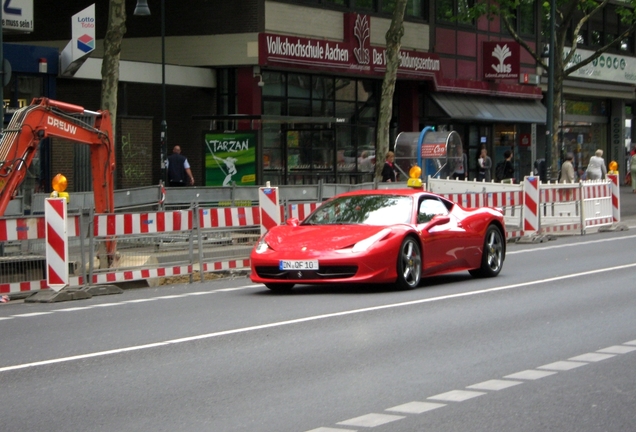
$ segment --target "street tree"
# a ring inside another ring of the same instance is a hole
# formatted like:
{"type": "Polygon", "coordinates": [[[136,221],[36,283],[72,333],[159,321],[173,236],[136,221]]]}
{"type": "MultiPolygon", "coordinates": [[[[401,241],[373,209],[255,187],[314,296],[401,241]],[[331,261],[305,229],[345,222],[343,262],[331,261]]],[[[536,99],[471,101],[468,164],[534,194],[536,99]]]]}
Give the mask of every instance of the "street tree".
{"type": "Polygon", "coordinates": [[[101,99],[101,109],[110,111],[113,130],[113,135],[116,136],[116,126],[118,97],[119,70],[120,62],[121,45],[126,29],[125,23],[126,17],[125,0],[109,0],[109,9],[107,30],[104,40],[104,53],[101,72],[102,76],[101,99]]]}
{"type": "Polygon", "coordinates": [[[395,7],[392,17],[391,24],[386,34],[386,51],[385,55],[386,69],[382,85],[381,97],[377,125],[376,158],[376,163],[375,174],[380,179],[383,166],[384,156],[389,151],[390,129],[390,124],[393,112],[393,98],[400,60],[401,39],[404,33],[404,27],[403,23],[407,0],[395,0],[395,7]]]}
{"type": "MultiPolygon", "coordinates": [[[[618,47],[626,43],[628,37],[633,34],[636,28],[636,0],[623,0],[619,3],[606,0],[544,0],[542,4],[543,39],[547,45],[550,41],[550,27],[549,22],[552,6],[555,12],[554,17],[554,78],[553,82],[554,92],[552,108],[552,131],[557,131],[559,122],[559,106],[562,96],[564,79],[576,71],[598,60],[600,56],[610,49],[618,47]],[[601,18],[606,7],[615,8],[620,24],[613,35],[589,32],[589,37],[586,33],[587,24],[594,18],[601,18]],[[590,56],[584,59],[577,55],[577,47],[583,44],[597,47],[590,56]]],[[[516,23],[524,8],[533,7],[535,0],[483,0],[475,2],[474,6],[463,11],[457,19],[475,20],[481,17],[486,17],[490,20],[499,18],[511,37],[530,53],[538,65],[547,70],[549,65],[538,50],[533,48],[516,32],[516,23]]],[[[550,155],[559,155],[558,134],[553,134],[550,155]]],[[[556,157],[552,157],[549,169],[556,173],[556,157]]]]}

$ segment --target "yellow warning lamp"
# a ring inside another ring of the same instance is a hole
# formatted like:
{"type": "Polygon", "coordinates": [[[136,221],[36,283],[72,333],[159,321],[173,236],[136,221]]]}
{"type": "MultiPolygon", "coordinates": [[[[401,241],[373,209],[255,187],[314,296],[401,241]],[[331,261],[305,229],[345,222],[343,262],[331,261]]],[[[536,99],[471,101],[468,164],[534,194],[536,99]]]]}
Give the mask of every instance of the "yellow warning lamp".
{"type": "Polygon", "coordinates": [[[418,188],[422,187],[422,183],[421,176],[422,171],[420,167],[416,165],[415,165],[410,168],[409,173],[409,178],[407,182],[407,186],[410,187],[418,188]]]}
{"type": "Polygon", "coordinates": [[[67,178],[61,174],[57,174],[52,181],[52,188],[55,190],[51,194],[52,199],[57,197],[65,199],[67,204],[69,203],[70,199],[69,195],[66,191],[68,184],[67,178]]]}

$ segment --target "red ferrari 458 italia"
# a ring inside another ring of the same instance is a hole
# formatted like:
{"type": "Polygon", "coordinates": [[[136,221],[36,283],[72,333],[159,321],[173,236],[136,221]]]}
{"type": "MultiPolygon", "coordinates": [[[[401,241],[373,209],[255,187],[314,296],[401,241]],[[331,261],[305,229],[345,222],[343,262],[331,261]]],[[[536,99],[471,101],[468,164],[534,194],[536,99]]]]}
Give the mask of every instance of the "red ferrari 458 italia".
{"type": "Polygon", "coordinates": [[[304,220],[290,219],[283,225],[276,226],[261,237],[251,254],[251,281],[264,284],[273,291],[288,291],[296,284],[372,283],[393,284],[399,289],[413,289],[419,285],[422,277],[460,271],[469,271],[472,276],[491,277],[498,275],[502,268],[505,257],[506,243],[505,225],[502,213],[494,208],[464,208],[440,196],[420,189],[395,190],[359,190],[338,195],[325,202],[304,220]]]}

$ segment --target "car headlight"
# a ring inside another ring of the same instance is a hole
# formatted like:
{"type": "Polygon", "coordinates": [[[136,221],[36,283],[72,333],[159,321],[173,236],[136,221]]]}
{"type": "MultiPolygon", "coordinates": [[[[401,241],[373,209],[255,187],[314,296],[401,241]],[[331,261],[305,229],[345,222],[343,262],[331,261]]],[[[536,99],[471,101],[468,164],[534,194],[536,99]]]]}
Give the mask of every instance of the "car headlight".
{"type": "Polygon", "coordinates": [[[266,252],[269,248],[269,246],[265,240],[265,235],[263,235],[259,240],[256,246],[255,247],[255,252],[259,254],[266,252]]]}
{"type": "Polygon", "coordinates": [[[352,251],[353,253],[362,252],[368,250],[372,245],[378,242],[383,239],[391,233],[391,229],[386,228],[368,238],[358,242],[353,246],[352,251]]]}

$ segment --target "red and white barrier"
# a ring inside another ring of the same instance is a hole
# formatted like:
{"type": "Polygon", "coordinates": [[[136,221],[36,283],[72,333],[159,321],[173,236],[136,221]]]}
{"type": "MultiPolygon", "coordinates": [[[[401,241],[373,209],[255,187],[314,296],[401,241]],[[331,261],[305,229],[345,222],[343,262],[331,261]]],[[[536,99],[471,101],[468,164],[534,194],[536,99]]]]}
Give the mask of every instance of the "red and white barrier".
{"type": "Polygon", "coordinates": [[[293,204],[288,205],[288,214],[287,212],[289,218],[296,218],[301,221],[305,219],[312,212],[322,204],[318,202],[311,202],[313,203],[293,204]]]}
{"type": "Polygon", "coordinates": [[[222,261],[218,262],[206,263],[203,264],[203,268],[204,272],[222,271],[244,269],[250,269],[250,259],[240,259],[238,260],[222,261]]]}
{"type": "Polygon", "coordinates": [[[68,238],[66,228],[66,200],[62,198],[48,198],[45,200],[46,240],[46,265],[47,285],[54,290],[58,291],[67,286],[69,281],[68,256],[68,238]]]}
{"type": "MultiPolygon", "coordinates": [[[[31,217],[29,218],[14,218],[0,219],[0,241],[14,241],[40,239],[45,238],[46,221],[44,217],[31,217]]],[[[79,216],[67,217],[67,237],[76,237],[80,235],[80,220],[79,216]]]]}
{"type": "Polygon", "coordinates": [[[524,188],[523,227],[524,235],[528,236],[536,233],[539,229],[539,215],[538,211],[540,194],[539,193],[539,177],[526,177],[524,181],[524,188]]]}
{"type": "Polygon", "coordinates": [[[181,211],[145,213],[108,214],[96,215],[94,218],[94,235],[100,237],[125,235],[136,234],[162,233],[166,232],[192,230],[193,225],[192,212],[188,210],[181,211]]]}
{"type": "Polygon", "coordinates": [[[617,223],[620,222],[620,193],[619,176],[616,174],[610,174],[606,177],[611,181],[612,201],[612,208],[613,222],[617,223]]]}
{"type": "Polygon", "coordinates": [[[192,265],[185,265],[181,266],[177,266],[161,268],[130,270],[93,275],[92,280],[92,284],[104,284],[148,279],[184,275],[188,275],[192,273],[193,267],[192,265]]]}
{"type": "Polygon", "coordinates": [[[261,234],[263,234],[275,226],[280,224],[282,219],[281,216],[281,208],[279,204],[279,195],[277,187],[261,187],[259,190],[259,202],[261,226],[261,234]]]}
{"type": "Polygon", "coordinates": [[[219,228],[242,227],[247,226],[260,225],[260,207],[235,207],[232,208],[199,209],[199,224],[200,228],[208,229],[213,228],[219,228]]]}

